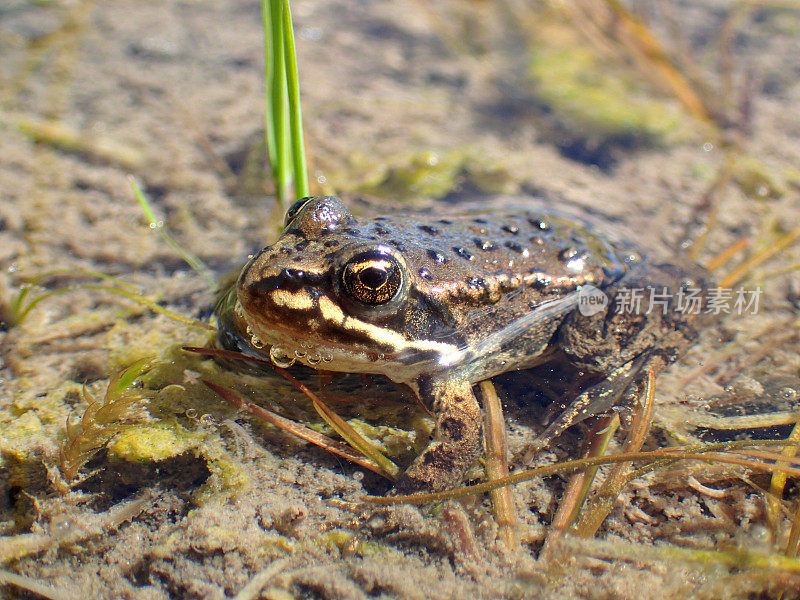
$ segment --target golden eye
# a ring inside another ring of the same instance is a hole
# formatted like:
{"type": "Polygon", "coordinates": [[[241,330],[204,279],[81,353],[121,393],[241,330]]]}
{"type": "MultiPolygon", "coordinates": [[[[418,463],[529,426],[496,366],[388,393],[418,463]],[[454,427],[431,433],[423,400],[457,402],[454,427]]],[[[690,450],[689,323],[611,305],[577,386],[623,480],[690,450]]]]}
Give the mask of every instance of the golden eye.
{"type": "Polygon", "coordinates": [[[341,278],[344,290],[354,299],[364,304],[373,305],[385,304],[394,298],[402,284],[402,275],[400,266],[392,256],[378,251],[369,251],[361,254],[351,259],[344,267],[341,278]]]}
{"type": "Polygon", "coordinates": [[[294,219],[301,210],[308,202],[313,197],[305,197],[294,202],[289,208],[286,213],[285,217],[284,226],[288,226],[294,219]]]}

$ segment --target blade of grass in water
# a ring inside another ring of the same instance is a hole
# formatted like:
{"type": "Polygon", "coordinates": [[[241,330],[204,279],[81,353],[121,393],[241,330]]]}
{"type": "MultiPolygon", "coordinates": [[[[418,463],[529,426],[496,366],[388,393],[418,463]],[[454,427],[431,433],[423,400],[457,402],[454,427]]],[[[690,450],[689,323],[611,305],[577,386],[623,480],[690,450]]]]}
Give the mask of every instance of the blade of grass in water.
{"type": "Polygon", "coordinates": [[[280,0],[269,0],[268,19],[269,43],[271,47],[271,57],[272,67],[271,80],[267,82],[268,88],[266,92],[271,98],[271,112],[267,119],[274,131],[275,153],[269,157],[276,183],[278,199],[284,208],[288,205],[289,197],[289,191],[292,176],[289,157],[290,143],[287,134],[288,129],[287,88],[285,65],[282,20],[282,4],[280,0]]]}
{"type": "MultiPolygon", "coordinates": [[[[666,459],[671,461],[686,460],[735,465],[770,472],[784,472],[795,477],[800,476],[800,468],[786,464],[799,464],[796,459],[785,459],[780,455],[771,454],[768,462],[743,458],[729,453],[703,452],[701,448],[685,451],[681,448],[672,448],[645,452],[624,453],[617,455],[596,457],[565,461],[528,470],[483,483],[439,492],[414,494],[406,496],[385,497],[365,496],[362,501],[372,504],[383,505],[404,503],[421,504],[474,494],[484,493],[501,486],[514,484],[557,473],[570,473],[600,465],[639,461],[656,462],[666,459]],[[775,460],[782,460],[778,465],[775,460]]],[[[780,441],[784,445],[788,442],[780,441]]]]}
{"type": "Polygon", "coordinates": [[[270,4],[271,0],[262,0],[262,23],[264,38],[264,82],[265,86],[264,101],[265,135],[266,148],[273,172],[273,177],[275,174],[275,166],[273,162],[276,155],[276,134],[272,118],[273,112],[271,88],[271,82],[273,81],[274,61],[273,57],[274,49],[274,41],[271,36],[271,9],[270,4]]]}
{"type": "Polygon", "coordinates": [[[184,261],[201,277],[212,290],[217,287],[216,279],[212,272],[200,258],[179,244],[164,227],[163,220],[158,219],[147,198],[136,182],[133,176],[129,176],[129,182],[134,193],[149,223],[150,228],[157,231],[168,245],[179,254],[184,261]]]}
{"type": "Polygon", "coordinates": [[[306,197],[309,193],[302,125],[302,118],[299,93],[299,84],[293,30],[291,14],[288,0],[283,0],[283,34],[289,108],[289,116],[292,154],[295,184],[295,195],[299,198],[306,197]]]}
{"type": "Polygon", "coordinates": [[[291,17],[288,0],[262,0],[263,21],[265,33],[265,135],[271,168],[276,187],[278,200],[284,209],[289,205],[290,189],[294,178],[296,198],[308,195],[307,171],[305,161],[296,59],[291,17]]]}

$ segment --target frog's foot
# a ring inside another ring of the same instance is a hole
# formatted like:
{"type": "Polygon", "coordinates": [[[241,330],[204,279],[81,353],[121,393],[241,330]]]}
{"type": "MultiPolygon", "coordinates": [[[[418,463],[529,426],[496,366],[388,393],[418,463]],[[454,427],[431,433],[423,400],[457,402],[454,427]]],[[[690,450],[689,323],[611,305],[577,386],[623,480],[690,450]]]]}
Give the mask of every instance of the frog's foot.
{"type": "MultiPolygon", "coordinates": [[[[515,454],[512,463],[519,465],[528,465],[539,451],[571,426],[593,416],[607,412],[620,405],[620,399],[642,381],[642,376],[649,369],[663,364],[661,356],[645,353],[612,371],[606,378],[582,393],[539,435],[515,454]]],[[[638,400],[638,392],[633,397],[638,400]]]]}
{"type": "Polygon", "coordinates": [[[421,389],[421,395],[424,402],[432,399],[430,406],[436,417],[436,426],[434,435],[428,446],[414,461],[396,483],[396,491],[403,494],[419,491],[439,491],[456,486],[461,482],[464,474],[479,456],[481,449],[482,418],[481,409],[469,382],[463,381],[454,384],[449,383],[428,391],[421,389]],[[430,394],[430,398],[424,397],[430,394]]]}

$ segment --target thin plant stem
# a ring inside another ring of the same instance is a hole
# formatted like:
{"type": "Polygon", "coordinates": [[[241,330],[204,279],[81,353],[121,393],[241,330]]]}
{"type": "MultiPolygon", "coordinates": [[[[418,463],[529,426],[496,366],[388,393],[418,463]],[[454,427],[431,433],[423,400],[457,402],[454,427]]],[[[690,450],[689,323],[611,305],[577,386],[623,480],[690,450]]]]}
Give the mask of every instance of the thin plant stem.
{"type": "MultiPolygon", "coordinates": [[[[786,474],[780,472],[772,473],[769,492],[765,497],[766,509],[766,520],[775,538],[777,536],[781,506],[781,499],[783,495],[787,480],[786,474]]],[[[794,442],[796,446],[787,446],[782,451],[783,456],[794,457],[800,446],[800,421],[793,428],[787,440],[789,442],[794,442]]]]}
{"type": "MultiPolygon", "coordinates": [[[[551,530],[546,541],[546,546],[550,544],[553,538],[559,537],[573,525],[585,501],[592,484],[596,476],[599,466],[595,466],[586,470],[574,473],[569,482],[556,514],[551,524],[551,530]]],[[[593,432],[588,437],[586,448],[585,457],[593,457],[604,456],[608,449],[609,444],[620,424],[618,415],[614,414],[599,420],[593,432]]]]}
{"type": "MultiPolygon", "coordinates": [[[[509,475],[507,456],[508,456],[507,437],[501,404],[493,384],[488,380],[478,384],[484,411],[484,418],[486,465],[486,476],[489,481],[509,475]]],[[[503,487],[490,492],[495,518],[498,524],[500,536],[508,551],[515,551],[519,545],[519,525],[513,492],[509,487],[503,487]]]]}
{"type": "MultiPolygon", "coordinates": [[[[683,449],[671,449],[645,452],[624,453],[617,455],[596,457],[572,460],[528,470],[489,482],[439,492],[414,494],[405,496],[385,497],[368,496],[363,498],[364,502],[377,505],[385,505],[405,503],[422,504],[475,494],[481,494],[501,486],[510,485],[557,473],[570,473],[600,465],[639,461],[655,462],[666,459],[671,460],[685,460],[736,465],[770,472],[781,471],[796,477],[800,476],[800,468],[780,463],[775,465],[774,461],[784,458],[780,455],[771,454],[769,463],[716,452],[705,452],[701,450],[687,451],[683,449]]],[[[789,464],[798,464],[794,459],[789,464]]]]}
{"type": "MultiPolygon", "coordinates": [[[[625,463],[618,463],[612,466],[605,480],[589,502],[576,527],[577,534],[583,537],[590,537],[594,536],[613,508],[619,495],[628,481],[625,471],[629,471],[629,465],[625,463]]],[[[655,374],[651,369],[648,374],[646,391],[644,395],[644,402],[636,417],[623,447],[623,453],[639,452],[651,427],[653,414],[655,387],[655,374]]]]}
{"type": "Polygon", "coordinates": [[[772,257],[791,245],[800,238],[800,227],[797,227],[779,238],[746,261],[732,270],[718,283],[721,288],[730,287],[739,283],[746,277],[752,274],[755,269],[772,257]]]}
{"type": "MultiPolygon", "coordinates": [[[[391,480],[396,480],[400,473],[399,468],[374,445],[337,414],[313,392],[284,369],[276,366],[269,360],[250,356],[237,352],[214,348],[206,348],[183,346],[183,350],[200,354],[250,362],[272,367],[275,372],[282,376],[311,400],[315,409],[323,420],[335,431],[353,448],[372,461],[380,470],[376,472],[391,480]]],[[[216,387],[212,388],[218,393],[228,399],[221,391],[216,387]]],[[[304,436],[299,436],[313,443],[318,443],[304,436]]]]}
{"type": "Polygon", "coordinates": [[[272,173],[276,188],[276,194],[279,205],[285,210],[290,202],[290,191],[294,181],[295,198],[308,196],[308,180],[303,137],[298,74],[291,14],[288,0],[262,0],[262,8],[265,43],[265,139],[272,173]]]}
{"type": "Polygon", "coordinates": [[[181,245],[168,231],[164,225],[164,221],[157,217],[148,199],[138,185],[134,177],[129,175],[128,179],[132,189],[148,221],[150,229],[157,231],[168,245],[179,254],[184,261],[203,279],[210,289],[214,290],[217,286],[216,278],[206,264],[196,255],[181,245]]]}
{"type": "MultiPolygon", "coordinates": [[[[274,76],[274,63],[273,54],[275,51],[274,42],[271,35],[271,0],[262,0],[262,18],[264,38],[264,82],[265,86],[264,101],[265,135],[265,139],[269,160],[273,161],[276,156],[276,147],[275,130],[272,118],[273,110],[271,87],[274,76]]],[[[271,164],[274,175],[275,167],[271,164]]]]}
{"type": "Polygon", "coordinates": [[[352,451],[347,444],[340,442],[266,409],[247,401],[237,394],[210,381],[202,380],[204,384],[234,406],[291,434],[372,471],[382,476],[387,474],[372,460],[352,451]]]}
{"type": "Polygon", "coordinates": [[[395,481],[400,475],[400,469],[373,444],[365,438],[348,423],[337,414],[315,394],[286,370],[273,365],[274,370],[307,396],[311,401],[319,416],[349,444],[364,455],[375,462],[381,469],[385,477],[395,481]]]}
{"type": "Polygon", "coordinates": [[[726,264],[729,261],[738,253],[746,249],[750,242],[750,240],[746,238],[740,238],[706,263],[706,268],[711,271],[714,271],[726,264]]]}
{"type": "Polygon", "coordinates": [[[264,11],[265,33],[265,63],[269,63],[267,74],[265,96],[268,97],[265,129],[268,148],[270,152],[269,158],[276,187],[276,193],[279,204],[285,208],[289,201],[289,190],[291,183],[291,171],[289,159],[289,149],[290,141],[287,136],[288,124],[288,106],[283,34],[282,5],[281,0],[263,0],[262,7],[264,11]]]}
{"type": "Polygon", "coordinates": [[[291,150],[294,174],[295,195],[299,198],[307,197],[309,193],[302,124],[302,116],[300,102],[298,73],[291,13],[288,0],[283,0],[283,33],[285,68],[288,96],[289,120],[291,140],[291,150]]]}

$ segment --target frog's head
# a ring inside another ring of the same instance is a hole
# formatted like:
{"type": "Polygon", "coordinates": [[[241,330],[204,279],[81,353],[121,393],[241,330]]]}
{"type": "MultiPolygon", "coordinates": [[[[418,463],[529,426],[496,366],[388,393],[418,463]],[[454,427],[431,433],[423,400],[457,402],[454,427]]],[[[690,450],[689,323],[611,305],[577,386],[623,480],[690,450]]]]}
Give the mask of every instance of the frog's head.
{"type": "Polygon", "coordinates": [[[287,211],[285,229],[278,240],[255,255],[244,268],[236,285],[240,312],[247,323],[255,344],[271,345],[281,353],[311,366],[337,371],[383,373],[397,380],[408,380],[418,375],[420,363],[436,360],[440,354],[453,351],[452,345],[421,338],[431,328],[425,321],[428,312],[420,303],[425,301],[412,292],[412,273],[400,252],[364,230],[339,200],[331,197],[313,197],[299,200],[287,211]]]}

